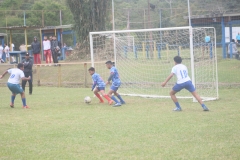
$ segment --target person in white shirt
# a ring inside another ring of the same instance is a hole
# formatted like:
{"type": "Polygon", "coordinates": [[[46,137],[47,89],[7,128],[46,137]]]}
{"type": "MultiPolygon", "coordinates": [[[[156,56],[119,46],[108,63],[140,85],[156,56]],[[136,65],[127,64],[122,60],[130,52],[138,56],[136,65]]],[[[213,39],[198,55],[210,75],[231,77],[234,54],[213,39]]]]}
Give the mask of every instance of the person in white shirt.
{"type": "Polygon", "coordinates": [[[188,75],[188,70],[186,66],[182,64],[182,58],[179,56],[175,56],[177,57],[174,57],[175,66],[172,69],[171,73],[167,78],[161,85],[163,88],[171,78],[175,75],[177,78],[177,82],[170,92],[171,99],[172,99],[176,106],[177,107],[173,110],[176,111],[180,111],[182,110],[178,101],[175,94],[183,89],[185,89],[189,91],[198,101],[201,105],[204,111],[210,111],[202,101],[200,97],[197,93],[195,87],[194,87],[190,78],[188,75]]]}
{"type": "Polygon", "coordinates": [[[9,61],[9,48],[7,44],[5,42],[4,46],[5,46],[4,50],[6,57],[6,62],[9,61]]]}
{"type": "Polygon", "coordinates": [[[0,44],[0,63],[2,63],[3,62],[4,64],[3,58],[2,60],[3,50],[2,44],[0,44]]]}
{"type": "Polygon", "coordinates": [[[15,47],[15,46],[12,42],[11,47],[11,51],[14,51],[15,47]]]}
{"type": "Polygon", "coordinates": [[[20,85],[20,80],[26,81],[31,79],[31,77],[26,78],[23,71],[24,70],[24,66],[23,63],[19,63],[17,67],[17,68],[10,69],[6,71],[1,75],[0,74],[0,79],[2,79],[8,72],[10,75],[7,85],[9,89],[12,93],[10,107],[13,108],[14,108],[14,101],[17,94],[21,94],[22,101],[23,105],[23,108],[29,108],[26,103],[26,100],[24,91],[20,85]]]}
{"type": "Polygon", "coordinates": [[[50,40],[47,39],[47,36],[44,36],[43,45],[44,54],[47,65],[49,61],[50,64],[51,62],[51,44],[50,40]]]}

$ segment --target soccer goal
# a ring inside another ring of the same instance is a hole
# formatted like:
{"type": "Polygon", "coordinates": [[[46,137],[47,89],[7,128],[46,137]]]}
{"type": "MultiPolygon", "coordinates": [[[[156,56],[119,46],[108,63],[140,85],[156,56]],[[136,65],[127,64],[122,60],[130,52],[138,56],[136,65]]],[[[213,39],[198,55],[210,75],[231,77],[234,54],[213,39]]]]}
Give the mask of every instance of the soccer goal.
{"type": "MultiPolygon", "coordinates": [[[[170,73],[174,63],[173,58],[178,55],[183,58],[183,62],[188,68],[189,75],[203,100],[214,100],[218,99],[218,83],[217,66],[216,43],[216,39],[215,28],[211,27],[198,28],[186,27],[177,27],[173,28],[161,28],[153,29],[131,30],[116,31],[94,32],[90,32],[91,64],[95,67],[97,72],[105,79],[109,76],[109,72],[105,66],[104,62],[108,60],[113,60],[119,71],[122,84],[119,92],[123,95],[147,97],[160,98],[169,98],[169,91],[176,82],[176,78],[171,80],[165,88],[161,88],[161,84],[170,73]],[[211,36],[211,42],[205,43],[205,36],[211,36]]],[[[177,94],[178,98],[192,98],[186,90],[177,94]]]]}

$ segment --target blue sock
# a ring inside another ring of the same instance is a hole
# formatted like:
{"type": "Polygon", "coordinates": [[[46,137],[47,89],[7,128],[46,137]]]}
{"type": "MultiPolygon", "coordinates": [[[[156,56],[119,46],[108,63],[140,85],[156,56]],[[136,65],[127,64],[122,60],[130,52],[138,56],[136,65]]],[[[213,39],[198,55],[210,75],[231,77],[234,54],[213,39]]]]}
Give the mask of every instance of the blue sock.
{"type": "Polygon", "coordinates": [[[22,98],[23,107],[24,106],[26,106],[26,98],[22,98]]]}
{"type": "Polygon", "coordinates": [[[119,95],[117,96],[121,103],[125,103],[121,96],[119,95]]]}
{"type": "Polygon", "coordinates": [[[110,98],[117,103],[119,103],[119,101],[113,96],[110,98]]]}
{"type": "Polygon", "coordinates": [[[175,104],[177,108],[181,108],[179,102],[175,102],[175,104]]]}
{"type": "Polygon", "coordinates": [[[11,98],[11,103],[14,104],[15,96],[12,95],[11,98]]]}
{"type": "Polygon", "coordinates": [[[206,105],[204,104],[200,105],[203,107],[206,107],[206,105]]]}

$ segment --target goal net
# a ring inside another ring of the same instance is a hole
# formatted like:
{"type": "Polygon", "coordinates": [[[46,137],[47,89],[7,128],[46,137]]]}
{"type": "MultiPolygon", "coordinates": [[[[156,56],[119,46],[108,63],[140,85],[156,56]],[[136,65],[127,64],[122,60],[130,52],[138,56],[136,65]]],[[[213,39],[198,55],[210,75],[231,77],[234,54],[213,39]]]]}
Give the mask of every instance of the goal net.
{"type": "MultiPolygon", "coordinates": [[[[173,58],[178,55],[183,58],[183,64],[187,66],[189,74],[198,92],[203,99],[204,100],[214,100],[218,98],[217,60],[216,49],[216,37],[214,28],[174,27],[176,28],[164,28],[154,29],[132,30],[116,31],[94,32],[90,32],[91,64],[96,68],[96,72],[100,74],[106,80],[110,74],[104,63],[105,61],[109,60],[113,61],[118,69],[122,83],[121,87],[118,91],[123,95],[159,98],[168,98],[170,90],[176,82],[176,77],[171,79],[166,87],[162,88],[161,84],[171,72],[171,70],[174,65],[173,58]],[[206,35],[210,37],[211,41],[206,44],[205,40],[206,35]]],[[[193,98],[187,91],[184,90],[177,94],[178,98],[193,98]]]]}

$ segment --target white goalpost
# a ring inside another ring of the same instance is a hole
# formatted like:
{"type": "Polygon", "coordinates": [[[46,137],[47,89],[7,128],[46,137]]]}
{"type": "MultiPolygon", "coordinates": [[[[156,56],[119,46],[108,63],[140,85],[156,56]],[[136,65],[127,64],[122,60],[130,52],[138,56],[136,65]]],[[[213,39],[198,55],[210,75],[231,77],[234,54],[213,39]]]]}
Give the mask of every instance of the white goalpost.
{"type": "MultiPolygon", "coordinates": [[[[171,80],[166,87],[162,88],[161,84],[170,73],[174,64],[173,59],[177,54],[183,58],[183,62],[188,68],[190,76],[199,94],[205,101],[218,99],[218,83],[217,66],[216,43],[216,39],[215,28],[211,27],[193,28],[188,26],[186,27],[163,28],[132,30],[115,31],[93,32],[89,32],[90,38],[91,62],[96,69],[96,72],[100,74],[105,79],[109,77],[109,72],[103,62],[109,60],[115,61],[114,62],[119,71],[122,84],[119,92],[123,95],[158,98],[169,98],[169,91],[175,83],[176,79],[171,80]],[[204,40],[206,35],[211,36],[211,42],[206,44],[204,40]]],[[[192,98],[186,90],[177,94],[178,98],[192,98]]]]}

